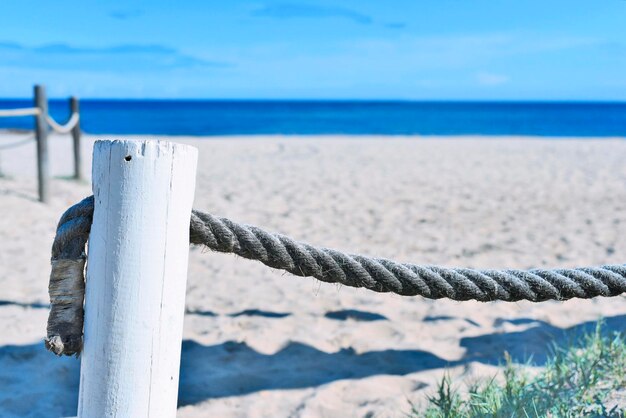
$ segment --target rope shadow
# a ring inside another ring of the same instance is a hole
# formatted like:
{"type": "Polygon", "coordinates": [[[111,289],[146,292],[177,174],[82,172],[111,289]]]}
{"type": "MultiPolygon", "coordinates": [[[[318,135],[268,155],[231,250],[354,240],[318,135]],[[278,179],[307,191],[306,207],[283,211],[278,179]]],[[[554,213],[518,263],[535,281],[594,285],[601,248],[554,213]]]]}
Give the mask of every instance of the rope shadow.
{"type": "MultiPolygon", "coordinates": [[[[359,354],[349,348],[333,353],[327,353],[305,344],[293,342],[279,352],[269,355],[257,352],[244,343],[230,342],[208,346],[187,339],[183,342],[179,396],[179,406],[194,404],[210,399],[254,393],[262,390],[306,388],[344,379],[356,379],[378,375],[401,375],[438,368],[458,366],[473,362],[495,365],[502,364],[504,351],[508,351],[515,362],[524,363],[531,355],[534,365],[544,365],[553,343],[567,344],[583,334],[593,332],[599,321],[589,321],[564,329],[527,318],[516,318],[509,321],[532,326],[528,329],[517,332],[494,333],[462,339],[460,343],[467,351],[463,359],[449,362],[430,352],[418,350],[394,350],[372,351],[359,354]]],[[[0,416],[72,416],[76,414],[79,384],[79,361],[69,357],[55,357],[45,350],[42,343],[27,345],[0,345],[0,416]],[[45,410],[45,415],[36,415],[45,410]]],[[[603,332],[626,331],[626,314],[604,319],[603,332]]]]}
{"type": "Polygon", "coordinates": [[[463,362],[476,361],[486,364],[495,365],[502,365],[504,352],[508,352],[515,363],[523,364],[529,362],[535,366],[544,366],[548,358],[553,352],[554,345],[563,346],[568,346],[576,342],[583,336],[594,332],[599,323],[602,323],[602,335],[609,335],[616,331],[626,335],[626,315],[619,315],[600,320],[584,322],[568,328],[559,328],[542,321],[530,318],[500,319],[495,323],[508,322],[515,324],[532,325],[523,331],[500,333],[494,333],[473,337],[468,337],[461,339],[460,345],[466,349],[466,353],[463,358],[463,362]]]}
{"type": "Polygon", "coordinates": [[[179,393],[179,406],[198,403],[208,399],[248,394],[264,390],[308,388],[343,379],[357,379],[377,375],[401,375],[446,366],[448,362],[426,351],[414,350],[395,350],[373,351],[360,354],[351,349],[343,349],[334,353],[327,353],[305,344],[293,342],[275,354],[269,355],[257,352],[246,344],[231,341],[211,346],[205,346],[187,339],[183,344],[179,393]]]}
{"type": "Polygon", "coordinates": [[[326,353],[308,345],[293,342],[277,353],[270,355],[259,353],[244,343],[230,342],[212,346],[204,346],[188,339],[183,343],[179,405],[194,404],[208,399],[247,394],[265,390],[313,387],[341,379],[357,379],[377,375],[404,375],[436,368],[451,367],[476,362],[492,365],[502,365],[504,352],[508,351],[514,362],[523,364],[529,361],[536,366],[544,366],[554,344],[569,345],[585,334],[593,333],[599,322],[603,323],[602,331],[607,335],[615,331],[626,333],[626,314],[595,321],[590,321],[567,328],[561,328],[528,318],[515,318],[509,322],[531,325],[527,330],[516,332],[493,333],[461,339],[460,345],[466,349],[465,355],[458,361],[447,361],[430,352],[418,350],[395,350],[373,351],[359,354],[348,348],[334,353],[326,353]]]}
{"type": "Polygon", "coordinates": [[[227,315],[233,317],[239,317],[243,316],[252,317],[275,318],[283,318],[291,315],[290,313],[280,312],[275,312],[256,309],[247,309],[240,312],[227,315]]]}
{"type": "Polygon", "coordinates": [[[480,325],[476,322],[468,318],[463,318],[447,315],[438,315],[436,316],[427,316],[422,320],[425,322],[448,321],[458,320],[462,320],[471,325],[476,327],[480,327],[480,325]]]}
{"type": "Polygon", "coordinates": [[[7,300],[0,300],[0,307],[5,306],[18,306],[23,308],[40,309],[48,309],[50,308],[50,304],[38,303],[37,302],[31,303],[24,303],[15,301],[7,300]]]}
{"type": "Polygon", "coordinates": [[[324,314],[324,317],[329,319],[345,321],[350,320],[364,322],[368,322],[382,320],[389,320],[386,316],[373,312],[359,310],[353,309],[344,309],[346,310],[331,311],[324,314]]]}
{"type": "MultiPolygon", "coordinates": [[[[242,311],[234,313],[226,314],[224,316],[235,318],[244,316],[247,317],[253,317],[276,318],[283,318],[291,315],[291,313],[277,312],[268,311],[256,309],[247,309],[242,311]]],[[[194,315],[210,317],[216,317],[221,315],[212,311],[204,310],[192,310],[188,309],[184,312],[190,315],[194,315]]]]}
{"type": "Polygon", "coordinates": [[[0,417],[67,417],[76,415],[78,400],[80,362],[74,358],[68,357],[56,357],[45,350],[43,342],[27,345],[6,345],[0,347],[0,417]]]}

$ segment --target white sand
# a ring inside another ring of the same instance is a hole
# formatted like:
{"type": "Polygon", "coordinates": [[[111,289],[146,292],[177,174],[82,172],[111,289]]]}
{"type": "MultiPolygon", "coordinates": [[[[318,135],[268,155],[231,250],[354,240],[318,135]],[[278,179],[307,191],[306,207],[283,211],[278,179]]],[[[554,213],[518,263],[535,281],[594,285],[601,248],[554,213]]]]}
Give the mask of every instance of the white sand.
{"type": "MultiPolygon", "coordinates": [[[[324,246],[411,262],[473,267],[518,268],[625,263],[626,255],[626,140],[549,140],[514,138],[424,138],[257,137],[253,138],[174,138],[198,146],[200,157],[195,207],[324,246]]],[[[626,304],[623,297],[559,303],[490,303],[438,301],[400,297],[320,283],[314,279],[292,277],[246,260],[193,248],[191,252],[183,354],[179,417],[275,417],[400,416],[410,410],[408,400],[420,404],[447,367],[459,383],[494,374],[505,350],[520,362],[531,356],[541,365],[553,338],[563,342],[604,316],[610,329],[626,331],[626,304]]],[[[52,184],[54,199],[49,207],[36,203],[34,145],[0,153],[0,167],[9,177],[0,180],[0,416],[66,416],[76,413],[79,363],[76,359],[59,359],[44,350],[49,250],[58,218],[67,207],[90,193],[90,186],[56,178],[52,184]]],[[[56,176],[71,175],[71,152],[68,138],[51,137],[52,169],[56,176]]],[[[85,141],[85,161],[89,161],[93,136],[85,141]]],[[[0,144],[16,137],[3,133],[0,144]]]]}

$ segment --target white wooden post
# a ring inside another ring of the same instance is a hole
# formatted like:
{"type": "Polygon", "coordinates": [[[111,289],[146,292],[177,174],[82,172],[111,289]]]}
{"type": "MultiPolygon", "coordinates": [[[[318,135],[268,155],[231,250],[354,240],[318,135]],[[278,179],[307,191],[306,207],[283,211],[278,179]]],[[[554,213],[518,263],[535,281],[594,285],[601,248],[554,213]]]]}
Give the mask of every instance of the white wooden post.
{"type": "Polygon", "coordinates": [[[94,147],[92,176],[95,208],[88,249],[89,254],[86,284],[84,343],[81,365],[78,417],[102,417],[174,417],[176,413],[189,243],[189,224],[195,185],[197,149],[186,145],[153,141],[97,141],[94,147]]]}

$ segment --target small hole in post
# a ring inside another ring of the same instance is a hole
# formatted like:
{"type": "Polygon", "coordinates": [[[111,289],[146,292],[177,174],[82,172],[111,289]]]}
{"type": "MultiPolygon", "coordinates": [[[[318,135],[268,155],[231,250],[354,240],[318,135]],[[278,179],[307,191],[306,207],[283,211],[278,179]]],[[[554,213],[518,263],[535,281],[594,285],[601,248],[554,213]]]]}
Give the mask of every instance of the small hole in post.
{"type": "Polygon", "coordinates": [[[133,156],[128,155],[125,157],[125,161],[131,161],[132,157],[133,156]]]}

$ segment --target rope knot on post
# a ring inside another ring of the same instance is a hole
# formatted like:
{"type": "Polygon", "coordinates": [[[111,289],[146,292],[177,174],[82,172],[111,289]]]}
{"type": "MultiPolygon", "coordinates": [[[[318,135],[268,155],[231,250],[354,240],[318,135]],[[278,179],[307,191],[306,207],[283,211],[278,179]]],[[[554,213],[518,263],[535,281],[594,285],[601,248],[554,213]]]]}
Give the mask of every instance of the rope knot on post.
{"type": "Polygon", "coordinates": [[[84,314],[83,307],[85,286],[84,271],[86,257],[85,248],[91,228],[94,206],[94,198],[90,196],[66,211],[60,219],[52,249],[52,267],[49,285],[49,292],[51,304],[51,310],[49,315],[45,345],[49,350],[58,355],[78,355],[82,348],[83,318],[84,314]]]}

